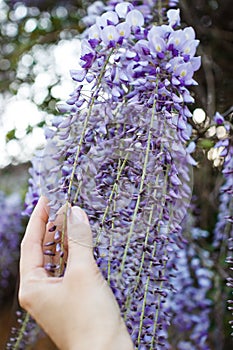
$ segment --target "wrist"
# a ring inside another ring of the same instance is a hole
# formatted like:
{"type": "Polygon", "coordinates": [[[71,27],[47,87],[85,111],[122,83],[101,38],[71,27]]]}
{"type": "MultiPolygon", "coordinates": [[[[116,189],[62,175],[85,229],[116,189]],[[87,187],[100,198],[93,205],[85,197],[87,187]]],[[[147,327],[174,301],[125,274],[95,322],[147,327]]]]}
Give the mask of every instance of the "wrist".
{"type": "Polygon", "coordinates": [[[126,328],[127,327],[123,327],[126,329],[120,331],[118,335],[114,335],[111,340],[106,347],[107,348],[99,349],[100,350],[120,350],[118,349],[125,350],[133,350],[134,348],[133,343],[129,334],[126,328]]]}
{"type": "Polygon", "coordinates": [[[99,350],[133,350],[134,348],[133,343],[129,334],[124,324],[123,324],[121,328],[115,333],[110,336],[111,337],[104,335],[101,337],[98,333],[98,337],[86,337],[81,342],[76,339],[74,340],[68,350],[88,350],[92,349],[99,350]]]}

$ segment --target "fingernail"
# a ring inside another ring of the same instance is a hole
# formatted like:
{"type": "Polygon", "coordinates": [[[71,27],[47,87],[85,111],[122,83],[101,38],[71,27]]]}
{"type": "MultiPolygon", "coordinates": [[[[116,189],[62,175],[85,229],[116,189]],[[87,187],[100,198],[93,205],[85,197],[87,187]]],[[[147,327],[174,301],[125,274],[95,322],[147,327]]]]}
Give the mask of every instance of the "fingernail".
{"type": "Polygon", "coordinates": [[[74,206],[73,208],[72,206],[71,213],[71,223],[75,223],[76,222],[89,224],[88,219],[85,213],[80,207],[74,206]]]}

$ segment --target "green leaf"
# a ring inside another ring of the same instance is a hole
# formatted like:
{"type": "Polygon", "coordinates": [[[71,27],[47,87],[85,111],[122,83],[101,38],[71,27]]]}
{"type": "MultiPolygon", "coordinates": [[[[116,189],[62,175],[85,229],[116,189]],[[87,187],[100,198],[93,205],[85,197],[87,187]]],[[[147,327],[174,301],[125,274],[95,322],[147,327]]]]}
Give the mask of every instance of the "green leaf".
{"type": "Polygon", "coordinates": [[[17,139],[15,135],[16,131],[16,129],[13,129],[11,130],[6,134],[5,139],[6,137],[6,142],[10,142],[9,141],[17,139]]]}
{"type": "Polygon", "coordinates": [[[33,127],[29,125],[26,130],[26,131],[27,136],[29,134],[33,131],[33,127]]]}
{"type": "Polygon", "coordinates": [[[198,142],[198,147],[202,148],[203,149],[208,150],[214,146],[214,142],[213,140],[205,139],[200,139],[198,142]]]}

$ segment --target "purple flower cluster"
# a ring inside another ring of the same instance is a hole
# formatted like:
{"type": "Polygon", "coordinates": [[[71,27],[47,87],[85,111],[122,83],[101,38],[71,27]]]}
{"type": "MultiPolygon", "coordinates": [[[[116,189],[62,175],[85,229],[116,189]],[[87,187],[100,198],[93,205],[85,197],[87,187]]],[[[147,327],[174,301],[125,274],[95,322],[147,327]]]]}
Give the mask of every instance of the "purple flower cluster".
{"type": "MultiPolygon", "coordinates": [[[[81,69],[71,71],[72,78],[77,82],[77,87],[68,100],[66,105],[60,105],[59,109],[67,114],[54,118],[46,129],[47,145],[44,151],[35,157],[26,210],[29,214],[41,191],[50,199],[52,221],[60,206],[66,202],[83,207],[89,216],[94,236],[94,253],[98,264],[114,292],[135,345],[139,350],[167,348],[166,334],[170,321],[170,317],[163,306],[167,296],[174,289],[172,277],[176,269],[175,262],[171,269],[167,267],[171,258],[183,244],[181,222],[185,215],[192,194],[192,165],[194,161],[190,154],[194,145],[189,142],[191,130],[187,120],[191,115],[187,106],[193,100],[187,88],[194,83],[193,74],[200,66],[200,58],[195,56],[197,41],[192,28],[178,29],[180,21],[179,10],[168,10],[166,24],[152,25],[153,9],[150,2],[144,1],[143,8],[136,2],[110,2],[107,12],[95,17],[95,23],[87,31],[82,43],[80,63],[81,69]]],[[[55,240],[61,254],[62,236],[61,241],[55,240]]]]}
{"type": "Polygon", "coordinates": [[[42,193],[42,186],[41,182],[42,178],[41,175],[43,170],[41,169],[42,165],[46,164],[44,161],[44,151],[39,150],[37,151],[36,151],[33,158],[31,162],[31,167],[29,170],[30,177],[29,182],[28,190],[25,197],[25,208],[21,215],[30,216],[42,193]]]}
{"type": "MultiPolygon", "coordinates": [[[[178,6],[178,0],[152,0],[154,1],[146,0],[134,0],[126,2],[131,4],[135,7],[141,12],[142,12],[146,23],[150,23],[155,22],[161,23],[165,15],[167,8],[173,8],[178,6]]],[[[101,15],[105,12],[109,10],[114,11],[116,5],[124,3],[124,0],[109,0],[106,5],[101,1],[96,1],[88,7],[87,11],[87,15],[82,19],[82,23],[87,27],[92,25],[96,22],[96,18],[101,15]]]]}
{"type": "Polygon", "coordinates": [[[30,318],[29,314],[24,311],[17,311],[16,314],[18,326],[17,328],[17,325],[11,328],[11,334],[6,345],[6,350],[24,350],[28,348],[29,345],[30,347],[35,344],[39,336],[43,335],[42,331],[38,325],[37,326],[34,320],[30,318]]]}
{"type": "Polygon", "coordinates": [[[233,219],[232,215],[233,215],[232,211],[233,201],[233,175],[232,177],[233,169],[233,146],[229,138],[224,138],[226,139],[221,140],[216,143],[215,147],[224,147],[223,152],[222,150],[221,156],[224,157],[224,161],[223,166],[222,173],[224,177],[224,183],[220,189],[220,202],[217,223],[215,229],[215,241],[214,243],[215,247],[218,247],[225,241],[229,238],[233,237],[233,219]]]}
{"type": "Polygon", "coordinates": [[[210,258],[210,253],[199,246],[198,240],[205,239],[209,235],[207,231],[202,230],[193,226],[193,219],[190,213],[186,219],[183,233],[187,240],[184,244],[184,249],[176,250],[176,254],[174,254],[169,264],[170,269],[175,264],[177,269],[177,273],[174,280],[176,288],[176,293],[170,293],[165,304],[165,308],[168,313],[172,315],[172,325],[170,331],[169,337],[172,348],[180,350],[198,349],[203,350],[209,350],[208,339],[208,333],[210,326],[210,311],[211,301],[207,298],[208,293],[212,287],[212,281],[213,273],[211,270],[212,266],[212,262],[210,258]]]}
{"type": "MultiPolygon", "coordinates": [[[[223,147],[221,154],[224,160],[222,169],[222,173],[224,178],[224,182],[220,189],[220,196],[219,200],[220,202],[218,216],[217,221],[214,232],[215,235],[214,240],[214,246],[222,251],[223,251],[228,241],[228,248],[229,255],[226,259],[226,262],[230,264],[230,270],[232,270],[233,259],[232,255],[233,247],[233,145],[230,126],[219,113],[216,113],[214,120],[217,126],[221,125],[224,126],[227,132],[226,137],[220,140],[216,143],[215,147],[223,147]]],[[[233,289],[233,278],[228,276],[227,282],[227,286],[233,289]]],[[[232,311],[233,309],[233,300],[229,300],[229,310],[232,311]]],[[[233,321],[230,322],[233,324],[233,321]]]]}
{"type": "Polygon", "coordinates": [[[0,191],[0,252],[1,250],[0,259],[0,303],[2,302],[4,297],[14,290],[15,286],[15,279],[18,271],[17,267],[17,263],[19,256],[19,249],[20,235],[22,232],[21,214],[22,206],[22,202],[20,197],[18,194],[6,195],[0,191]]]}
{"type": "Polygon", "coordinates": [[[169,24],[159,26],[147,25],[143,14],[129,2],[124,2],[116,5],[114,11],[109,11],[96,18],[96,23],[87,30],[87,38],[82,41],[82,48],[80,64],[82,69],[71,71],[72,78],[80,83],[67,102],[72,106],[72,112],[78,111],[85,103],[90,104],[90,99],[85,97],[87,86],[91,84],[93,97],[99,104],[103,101],[115,104],[127,99],[128,103],[141,104],[150,108],[155,104],[155,110],[159,112],[166,109],[165,117],[171,124],[177,127],[182,140],[188,140],[187,119],[191,114],[185,104],[194,101],[186,87],[196,83],[193,79],[193,74],[200,66],[200,57],[194,57],[198,43],[195,37],[194,30],[190,27],[183,29],[176,29],[180,22],[179,10],[168,10],[168,16],[169,24]],[[105,70],[100,74],[102,66],[105,70]]]}

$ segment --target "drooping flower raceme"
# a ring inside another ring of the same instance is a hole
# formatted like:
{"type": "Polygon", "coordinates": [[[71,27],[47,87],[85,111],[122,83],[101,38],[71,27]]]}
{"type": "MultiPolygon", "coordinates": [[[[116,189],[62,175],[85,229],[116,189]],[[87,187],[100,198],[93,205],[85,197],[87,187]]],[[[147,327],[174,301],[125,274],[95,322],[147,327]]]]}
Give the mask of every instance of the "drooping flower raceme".
{"type": "Polygon", "coordinates": [[[168,268],[175,264],[177,271],[174,280],[176,291],[175,293],[170,293],[166,301],[165,306],[166,311],[171,315],[172,323],[169,336],[171,347],[179,350],[200,349],[206,350],[210,349],[208,342],[208,333],[210,326],[210,313],[211,301],[208,297],[208,293],[212,287],[212,280],[213,276],[212,267],[213,263],[210,257],[210,253],[199,246],[199,240],[205,239],[209,234],[208,232],[199,228],[195,227],[194,218],[189,211],[183,226],[183,234],[186,239],[183,249],[175,249],[175,253],[168,263],[168,268]]]}
{"type": "MultiPolygon", "coordinates": [[[[152,8],[145,2],[144,12],[141,7],[129,2],[114,3],[110,2],[108,11],[95,18],[95,22],[86,32],[86,36],[82,41],[80,69],[71,71],[71,75],[78,87],[71,93],[66,105],[60,105],[60,110],[66,112],[64,116],[55,117],[45,131],[48,146],[35,159],[30,190],[27,199],[29,212],[31,201],[37,198],[39,190],[50,198],[51,220],[63,202],[79,205],[85,209],[90,219],[94,237],[94,253],[98,264],[113,290],[133,340],[137,349],[161,349],[166,342],[166,335],[170,319],[163,305],[167,296],[174,288],[171,277],[175,272],[175,266],[167,270],[167,265],[176,250],[182,247],[181,221],[185,215],[192,191],[191,184],[193,159],[190,154],[191,147],[186,148],[192,132],[187,120],[191,115],[187,106],[193,100],[187,88],[194,83],[193,75],[200,65],[200,58],[194,56],[198,43],[192,28],[179,29],[179,10],[171,10],[167,12],[168,23],[156,26],[151,24],[152,8]]],[[[55,232],[54,240],[57,245],[57,252],[62,256],[64,234],[55,232]]],[[[57,275],[63,274],[63,265],[49,265],[45,267],[57,275]]]]}
{"type": "MultiPolygon", "coordinates": [[[[220,189],[220,202],[218,216],[217,221],[214,232],[214,244],[215,248],[218,248],[220,252],[227,253],[226,262],[230,264],[230,268],[232,271],[233,257],[232,259],[233,241],[233,149],[232,136],[231,138],[232,131],[229,124],[224,120],[223,116],[218,113],[215,114],[214,120],[217,126],[224,126],[227,132],[226,137],[220,140],[216,143],[215,147],[222,147],[223,149],[221,153],[222,158],[224,159],[223,164],[222,171],[224,182],[220,189]]],[[[233,277],[228,277],[227,281],[227,285],[233,290],[233,277]]],[[[229,299],[229,310],[233,311],[233,301],[229,299]]],[[[233,324],[233,321],[230,322],[233,324]]]]}
{"type": "Polygon", "coordinates": [[[7,195],[0,191],[0,247],[1,251],[0,258],[0,305],[3,300],[5,296],[9,295],[15,287],[15,279],[17,275],[17,264],[19,256],[19,248],[20,236],[22,232],[21,214],[22,206],[22,201],[19,195],[15,193],[10,195],[7,195]]]}

